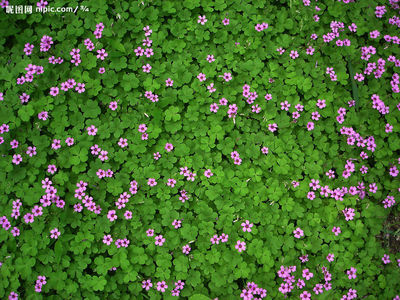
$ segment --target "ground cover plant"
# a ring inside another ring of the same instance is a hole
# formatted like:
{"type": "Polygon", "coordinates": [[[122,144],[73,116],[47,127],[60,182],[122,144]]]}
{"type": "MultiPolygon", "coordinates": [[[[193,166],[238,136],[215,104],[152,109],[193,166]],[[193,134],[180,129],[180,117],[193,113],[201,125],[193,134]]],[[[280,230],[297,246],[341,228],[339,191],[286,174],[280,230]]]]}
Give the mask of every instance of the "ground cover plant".
{"type": "Polygon", "coordinates": [[[0,225],[0,298],[8,299],[400,299],[400,222],[398,201],[400,190],[399,4],[398,0],[252,1],[195,0],[91,1],[34,1],[2,0],[0,44],[0,225]],[[51,8],[71,8],[75,11],[50,11],[51,8]],[[35,11],[37,7],[49,9],[47,13],[35,11]]]}

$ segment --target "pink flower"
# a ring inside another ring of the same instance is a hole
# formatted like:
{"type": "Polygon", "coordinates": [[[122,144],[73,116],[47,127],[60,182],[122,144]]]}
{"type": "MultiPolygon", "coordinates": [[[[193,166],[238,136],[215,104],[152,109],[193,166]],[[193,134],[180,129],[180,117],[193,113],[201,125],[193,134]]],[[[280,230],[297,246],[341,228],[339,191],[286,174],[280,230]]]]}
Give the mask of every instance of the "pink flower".
{"type": "Polygon", "coordinates": [[[157,290],[163,292],[163,294],[168,287],[168,285],[166,285],[165,281],[161,281],[163,282],[157,282],[157,290]]]}
{"type": "Polygon", "coordinates": [[[176,180],[171,178],[169,180],[168,178],[167,184],[168,186],[173,187],[175,186],[176,182],[176,180]]]}
{"type": "Polygon", "coordinates": [[[337,237],[341,232],[341,231],[340,227],[333,227],[332,231],[337,237]]]}
{"type": "Polygon", "coordinates": [[[104,235],[103,239],[103,243],[109,245],[111,244],[113,240],[111,236],[112,235],[104,235]]]}
{"type": "Polygon", "coordinates": [[[12,162],[16,165],[20,164],[22,161],[22,156],[19,154],[14,154],[13,157],[12,162]]]}
{"type": "Polygon", "coordinates": [[[146,132],[147,128],[146,124],[140,124],[138,130],[138,131],[142,133],[146,132]]]}
{"type": "Polygon", "coordinates": [[[209,55],[207,56],[207,60],[210,64],[211,63],[215,61],[214,55],[209,55]]]}
{"type": "Polygon", "coordinates": [[[100,75],[101,74],[104,74],[105,72],[105,68],[104,67],[100,67],[98,71],[100,75]]]}
{"type": "Polygon", "coordinates": [[[293,50],[292,50],[289,56],[293,59],[297,59],[295,58],[299,57],[299,55],[297,51],[293,50]]]}
{"type": "Polygon", "coordinates": [[[308,122],[307,125],[307,130],[310,131],[314,129],[314,123],[312,122],[308,122]]]}
{"type": "Polygon", "coordinates": [[[198,73],[200,74],[196,77],[198,78],[200,82],[202,82],[206,80],[206,75],[202,73],[198,73]]]}
{"type": "Polygon", "coordinates": [[[334,254],[329,253],[326,259],[330,262],[332,262],[334,259],[334,254]]]}
{"type": "Polygon", "coordinates": [[[189,253],[191,250],[190,246],[188,244],[184,246],[183,245],[182,250],[183,254],[187,254],[185,255],[189,254],[189,253]]]}
{"type": "Polygon", "coordinates": [[[8,299],[11,300],[18,300],[18,294],[12,291],[9,295],[8,299]]]}
{"type": "Polygon", "coordinates": [[[52,148],[52,149],[56,150],[60,148],[61,148],[61,141],[57,139],[53,139],[52,148]]]}
{"type": "Polygon", "coordinates": [[[385,254],[384,254],[382,258],[383,263],[386,264],[390,263],[391,262],[390,259],[389,255],[385,254]]]}
{"type": "Polygon", "coordinates": [[[97,133],[98,129],[93,125],[92,125],[86,129],[88,131],[88,135],[95,136],[97,133]]]}
{"type": "Polygon", "coordinates": [[[148,73],[150,73],[150,71],[152,68],[150,64],[147,64],[142,66],[143,72],[148,73]]]}
{"type": "Polygon", "coordinates": [[[168,143],[166,143],[165,148],[165,149],[167,152],[171,152],[174,148],[172,144],[168,143]]]}
{"type": "Polygon", "coordinates": [[[65,142],[67,145],[68,146],[72,146],[74,143],[74,139],[72,137],[68,137],[65,141],[65,142]]]}
{"type": "Polygon", "coordinates": [[[228,25],[229,25],[230,20],[227,18],[226,18],[222,21],[223,25],[227,26],[228,25]]]}
{"type": "Polygon", "coordinates": [[[207,176],[205,177],[209,178],[214,175],[211,171],[211,169],[207,169],[206,171],[205,169],[204,176],[207,176]]]}
{"type": "Polygon", "coordinates": [[[149,178],[148,181],[148,185],[152,187],[157,185],[157,183],[155,179],[153,178],[149,178]]]}
{"type": "Polygon", "coordinates": [[[305,300],[311,300],[311,294],[309,292],[305,291],[300,294],[300,299],[305,300]]]}
{"type": "Polygon", "coordinates": [[[218,103],[212,103],[210,106],[210,111],[216,113],[218,111],[219,107],[217,104],[218,103]]]}
{"type": "Polygon", "coordinates": [[[313,191],[309,191],[311,192],[308,192],[307,197],[308,199],[313,200],[315,199],[315,193],[313,191]]]}
{"type": "Polygon", "coordinates": [[[108,211],[107,217],[111,223],[112,222],[115,221],[118,217],[117,218],[116,212],[115,210],[112,210],[108,211]]]}
{"type": "Polygon", "coordinates": [[[173,82],[175,82],[170,78],[169,77],[166,81],[166,86],[168,87],[169,86],[173,86],[173,82]]]}
{"type": "Polygon", "coordinates": [[[126,147],[127,146],[128,146],[127,140],[128,139],[124,138],[121,137],[118,143],[118,145],[122,148],[126,147]]]}
{"type": "Polygon", "coordinates": [[[161,158],[161,154],[158,152],[154,153],[153,152],[154,159],[157,160],[160,158],[161,158]]]}
{"type": "Polygon", "coordinates": [[[352,266],[350,270],[347,270],[347,274],[349,279],[355,279],[356,277],[356,272],[357,270],[353,267],[352,266]]]}
{"type": "Polygon", "coordinates": [[[153,285],[154,284],[152,284],[150,279],[142,281],[142,288],[146,290],[146,291],[150,289],[153,285]]]}
{"type": "Polygon", "coordinates": [[[309,272],[309,269],[304,269],[302,272],[303,279],[304,278],[307,280],[311,279],[313,277],[313,273],[309,272]]]}
{"type": "Polygon", "coordinates": [[[14,227],[11,231],[12,235],[15,237],[20,235],[20,230],[16,227],[14,227]]]}
{"type": "Polygon", "coordinates": [[[223,77],[226,82],[230,82],[228,81],[232,80],[232,78],[231,73],[224,73],[223,77]]]}
{"type": "Polygon", "coordinates": [[[83,83],[77,83],[77,87],[76,85],[75,90],[76,91],[79,93],[83,93],[85,90],[85,84],[83,83]]]}
{"type": "Polygon", "coordinates": [[[300,238],[305,235],[304,234],[304,233],[302,229],[298,227],[299,228],[296,228],[293,232],[295,238],[300,238]]]}
{"type": "Polygon", "coordinates": [[[51,87],[50,90],[50,95],[55,96],[59,94],[59,88],[57,87],[51,87]]]}
{"type": "Polygon", "coordinates": [[[98,56],[97,54],[97,58],[101,59],[102,60],[106,59],[104,58],[108,56],[108,53],[105,52],[105,49],[99,49],[101,50],[97,50],[98,56]]]}
{"type": "Polygon", "coordinates": [[[48,113],[47,111],[43,111],[38,114],[38,118],[45,121],[45,119],[46,121],[48,117],[48,113]]]}
{"type": "Polygon", "coordinates": [[[150,237],[154,236],[154,229],[148,229],[146,232],[147,236],[150,237]]]}
{"type": "Polygon", "coordinates": [[[165,237],[164,239],[162,235],[159,235],[155,237],[155,245],[160,246],[162,246],[165,241],[165,237]]]}
{"type": "Polygon", "coordinates": [[[181,227],[181,221],[180,220],[176,220],[176,219],[172,222],[172,226],[173,225],[175,229],[177,229],[181,227]]]}
{"type": "Polygon", "coordinates": [[[116,101],[112,101],[111,103],[110,101],[109,108],[114,111],[117,109],[118,105],[116,101]]]}
{"type": "Polygon", "coordinates": [[[241,252],[246,250],[246,243],[244,242],[240,242],[242,241],[238,240],[236,245],[235,246],[235,247],[238,251],[240,254],[241,252]]]}
{"type": "Polygon", "coordinates": [[[269,150],[269,148],[267,147],[263,147],[261,150],[263,154],[268,154],[269,150]]]}
{"type": "Polygon", "coordinates": [[[229,237],[227,234],[224,233],[223,232],[219,238],[219,240],[223,243],[227,242],[229,237]]]}
{"type": "Polygon", "coordinates": [[[51,235],[50,237],[53,239],[58,239],[58,238],[60,235],[60,233],[57,228],[55,228],[50,231],[51,235]]]}
{"type": "Polygon", "coordinates": [[[48,165],[47,173],[48,171],[49,173],[54,174],[57,170],[56,166],[54,165],[48,165]]]}
{"type": "Polygon", "coordinates": [[[213,244],[219,244],[220,238],[218,235],[214,235],[211,239],[210,237],[210,242],[213,244]]]}
{"type": "Polygon", "coordinates": [[[196,21],[202,25],[204,25],[207,21],[206,17],[205,16],[205,15],[201,16],[198,16],[198,21],[196,21]]]}
{"type": "Polygon", "coordinates": [[[251,228],[253,227],[253,223],[250,223],[249,220],[247,220],[241,224],[243,232],[251,232],[251,228]]]}

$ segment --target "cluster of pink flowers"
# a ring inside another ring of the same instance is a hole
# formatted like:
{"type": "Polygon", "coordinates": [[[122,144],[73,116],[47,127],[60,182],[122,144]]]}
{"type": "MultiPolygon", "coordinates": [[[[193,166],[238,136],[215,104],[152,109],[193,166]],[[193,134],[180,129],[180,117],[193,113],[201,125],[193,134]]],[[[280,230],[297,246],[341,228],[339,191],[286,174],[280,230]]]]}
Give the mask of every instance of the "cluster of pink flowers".
{"type": "Polygon", "coordinates": [[[9,295],[8,299],[11,300],[18,300],[18,298],[19,298],[17,293],[13,291],[9,294],[9,295]]]}
{"type": "Polygon", "coordinates": [[[353,289],[350,288],[347,294],[342,296],[341,300],[347,300],[356,299],[357,297],[357,291],[353,289]]]}
{"type": "Polygon", "coordinates": [[[355,210],[352,208],[346,208],[341,212],[344,214],[346,221],[353,220],[353,219],[355,215],[355,210]]]}
{"type": "MultiPolygon", "coordinates": [[[[396,93],[400,93],[399,83],[400,85],[399,75],[396,73],[395,72],[392,76],[392,80],[390,82],[392,89],[393,92],[396,93]]],[[[399,61],[399,67],[400,65],[400,60],[398,60],[395,62],[399,61]]]]}
{"type": "Polygon", "coordinates": [[[377,110],[383,115],[388,114],[389,112],[389,106],[386,106],[384,102],[380,99],[379,95],[375,94],[374,93],[371,97],[372,103],[372,108],[377,110]]]}
{"type": "Polygon", "coordinates": [[[269,24],[268,24],[264,22],[260,24],[256,24],[255,26],[255,30],[259,32],[260,32],[268,28],[269,26],[269,24]]]}
{"type": "MultiPolygon", "coordinates": [[[[279,289],[280,292],[285,295],[291,292],[294,288],[295,281],[298,289],[303,289],[306,284],[304,280],[308,281],[315,276],[309,269],[303,269],[301,276],[303,278],[298,278],[296,283],[296,278],[292,273],[296,272],[296,266],[292,266],[286,267],[282,266],[278,272],[278,277],[283,278],[284,281],[281,285],[279,289]]],[[[331,283],[332,275],[328,271],[326,267],[322,266],[321,269],[324,276],[325,284],[318,283],[314,286],[313,290],[316,295],[323,293],[324,289],[327,291],[333,288],[331,283]]],[[[311,294],[307,291],[303,291],[300,295],[300,299],[311,299],[311,294]]],[[[304,262],[308,261],[308,255],[300,257],[301,261],[304,262]]]]}
{"type": "Polygon", "coordinates": [[[386,7],[384,6],[376,6],[375,9],[375,14],[377,18],[382,18],[383,16],[386,12],[386,7]]]}
{"type": "MultiPolygon", "coordinates": [[[[181,291],[184,287],[185,283],[183,281],[179,280],[176,282],[174,282],[175,288],[171,290],[171,295],[174,296],[179,296],[181,291]]],[[[168,286],[165,281],[160,281],[156,283],[156,287],[157,291],[159,291],[163,293],[168,289],[168,286]]],[[[153,285],[150,279],[146,280],[143,280],[142,283],[142,288],[148,291],[153,285]]]]}
{"type": "Polygon", "coordinates": [[[219,242],[224,243],[226,243],[228,240],[229,236],[227,234],[223,233],[219,236],[216,234],[212,237],[210,239],[211,244],[219,244],[219,242]]]}
{"type": "Polygon", "coordinates": [[[45,35],[41,38],[40,48],[40,52],[48,52],[46,51],[50,50],[51,46],[54,42],[53,43],[52,37],[45,35]]]}
{"type": "Polygon", "coordinates": [[[75,48],[71,50],[70,55],[72,56],[71,63],[75,65],[76,66],[77,66],[81,63],[80,50],[79,48],[75,48]]]}
{"type": "Polygon", "coordinates": [[[258,98],[258,94],[254,91],[255,92],[250,92],[250,86],[248,84],[244,84],[242,88],[242,94],[247,100],[245,101],[249,104],[253,104],[254,101],[258,98]]]}
{"type": "Polygon", "coordinates": [[[116,244],[117,248],[121,248],[122,247],[127,248],[130,242],[131,241],[125,238],[123,239],[117,239],[115,242],[115,246],[116,244]]]}
{"type": "Polygon", "coordinates": [[[55,58],[55,56],[52,56],[48,58],[49,63],[54,65],[57,64],[62,64],[64,60],[63,61],[62,57],[55,58]]]}
{"type": "Polygon", "coordinates": [[[394,197],[390,195],[389,195],[381,202],[384,204],[384,208],[386,209],[392,207],[396,202],[394,197]]]}
{"type": "Polygon", "coordinates": [[[181,190],[180,193],[180,195],[179,200],[183,203],[190,198],[188,197],[190,196],[188,196],[186,191],[185,190],[181,190]]]}
{"type": "Polygon", "coordinates": [[[89,51],[93,51],[95,47],[93,42],[88,38],[84,40],[84,45],[85,45],[87,50],[89,51]]]}
{"type": "Polygon", "coordinates": [[[96,29],[93,33],[96,39],[100,39],[102,37],[102,33],[104,29],[104,25],[103,23],[99,23],[97,24],[96,25],[96,29]]]}
{"type": "Polygon", "coordinates": [[[158,102],[159,100],[158,95],[156,94],[154,94],[150,91],[146,91],[144,95],[145,97],[153,102],[158,102]]]}
{"type": "MultiPolygon", "coordinates": [[[[95,205],[97,204],[93,201],[93,197],[90,196],[85,194],[86,188],[88,184],[87,182],[81,181],[76,184],[77,188],[75,191],[75,193],[74,197],[82,201],[82,203],[89,211],[93,212],[98,215],[101,211],[102,210],[100,206],[101,205],[95,205]]],[[[83,206],[79,203],[74,205],[74,210],[77,212],[81,212],[83,208],[83,206]]]]}
{"type": "Polygon", "coordinates": [[[146,132],[148,128],[147,128],[146,124],[140,124],[138,128],[138,131],[142,133],[141,139],[143,140],[147,140],[148,138],[148,133],[146,132]]]}
{"type": "Polygon", "coordinates": [[[42,291],[42,287],[48,282],[46,282],[46,278],[45,276],[41,276],[39,275],[36,281],[35,287],[35,291],[37,292],[41,292],[42,291]]]}
{"type": "Polygon", "coordinates": [[[262,299],[266,297],[267,295],[267,290],[260,287],[255,283],[253,282],[247,282],[246,287],[246,289],[243,289],[240,295],[240,296],[243,300],[258,299],[262,299]],[[259,296],[259,298],[255,298],[254,296],[259,296]]]}
{"type": "Polygon", "coordinates": [[[234,164],[239,165],[241,164],[242,160],[240,157],[239,153],[237,151],[233,151],[232,153],[231,151],[231,157],[234,161],[234,164]]]}
{"type": "MultiPolygon", "coordinates": [[[[66,92],[70,89],[73,89],[75,86],[75,89],[74,90],[79,93],[79,94],[84,92],[85,90],[85,85],[84,83],[80,83],[76,82],[72,77],[72,79],[68,79],[67,81],[61,83],[60,86],[61,86],[60,89],[66,92]]],[[[55,96],[59,94],[59,88],[57,87],[52,87],[50,90],[50,94],[53,96],[55,96]]]]}
{"type": "Polygon", "coordinates": [[[187,181],[192,181],[192,182],[196,179],[194,178],[198,175],[195,173],[190,171],[186,165],[185,167],[181,167],[180,170],[180,175],[184,175],[182,176],[186,177],[187,181]]]}
{"type": "Polygon", "coordinates": [[[132,195],[136,194],[138,189],[138,185],[137,181],[134,180],[130,182],[130,188],[129,190],[132,195]]]}
{"type": "MultiPolygon", "coordinates": [[[[57,208],[64,208],[65,204],[65,201],[60,198],[57,194],[57,190],[56,188],[52,186],[52,181],[48,179],[50,178],[45,178],[42,182],[42,188],[45,189],[45,193],[40,200],[40,203],[41,201],[43,207],[45,207],[49,206],[53,203],[56,203],[57,208]]],[[[26,224],[27,223],[32,223],[34,220],[33,216],[37,216],[42,214],[36,211],[33,211],[33,215],[29,214],[29,213],[24,216],[26,224]]],[[[41,210],[40,209],[39,206],[37,209],[41,210]]]]}
{"type": "Polygon", "coordinates": [[[336,76],[335,72],[332,67],[327,67],[326,72],[326,74],[330,75],[331,81],[337,81],[337,74],[336,76]]]}
{"type": "MultiPolygon", "coordinates": [[[[17,79],[17,85],[22,85],[26,82],[33,82],[33,75],[39,75],[43,73],[45,71],[44,70],[43,66],[37,65],[28,64],[28,65],[25,69],[26,73],[25,75],[18,78],[17,79]]],[[[27,103],[29,99],[29,94],[28,97],[23,97],[28,99],[22,99],[20,96],[21,102],[22,103],[27,103]]]]}
{"type": "Polygon", "coordinates": [[[115,204],[118,210],[119,209],[125,208],[127,203],[128,203],[131,196],[131,195],[126,192],[123,192],[119,197],[115,204]]]}
{"type": "Polygon", "coordinates": [[[351,127],[343,127],[340,129],[340,133],[348,136],[347,140],[347,144],[350,145],[354,145],[357,140],[357,142],[356,146],[364,149],[367,145],[367,150],[369,150],[374,153],[376,147],[375,140],[373,136],[371,136],[366,139],[365,139],[351,127]]]}
{"type": "Polygon", "coordinates": [[[24,50],[23,50],[25,54],[26,55],[28,56],[32,54],[34,47],[34,45],[29,43],[26,43],[24,47],[24,50]]]}

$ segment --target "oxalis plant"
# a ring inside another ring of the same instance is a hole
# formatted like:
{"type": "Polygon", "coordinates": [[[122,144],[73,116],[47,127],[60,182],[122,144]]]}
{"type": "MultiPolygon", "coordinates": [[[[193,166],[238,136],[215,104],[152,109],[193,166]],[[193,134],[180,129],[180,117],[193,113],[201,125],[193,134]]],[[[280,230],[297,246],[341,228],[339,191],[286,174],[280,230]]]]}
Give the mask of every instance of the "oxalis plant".
{"type": "Polygon", "coordinates": [[[399,0],[243,1],[236,0],[48,1],[1,0],[0,25],[0,225],[0,298],[5,299],[277,299],[400,299],[400,250],[399,181],[400,160],[399,33],[399,0]]]}

